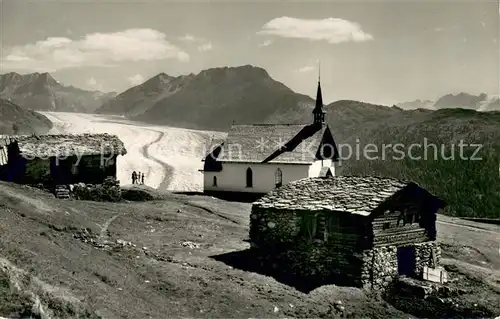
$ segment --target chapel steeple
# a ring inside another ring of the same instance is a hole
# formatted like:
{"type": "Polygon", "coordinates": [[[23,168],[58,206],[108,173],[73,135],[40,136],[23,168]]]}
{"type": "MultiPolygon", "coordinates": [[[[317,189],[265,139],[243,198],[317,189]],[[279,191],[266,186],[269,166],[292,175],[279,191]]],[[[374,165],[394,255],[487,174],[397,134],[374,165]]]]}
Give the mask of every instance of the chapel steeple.
{"type": "Polygon", "coordinates": [[[321,87],[320,82],[320,70],[319,72],[318,79],[318,83],[316,99],[316,103],[315,107],[313,111],[314,124],[324,124],[325,122],[325,113],[323,110],[323,103],[321,87]]]}

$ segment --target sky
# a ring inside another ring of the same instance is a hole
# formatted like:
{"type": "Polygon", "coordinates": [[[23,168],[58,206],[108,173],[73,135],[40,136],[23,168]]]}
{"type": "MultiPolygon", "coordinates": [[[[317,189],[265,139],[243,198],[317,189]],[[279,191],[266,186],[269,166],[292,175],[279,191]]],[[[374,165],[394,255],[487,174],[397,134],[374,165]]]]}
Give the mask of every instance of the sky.
{"type": "Polygon", "coordinates": [[[294,1],[189,1],[73,0],[55,1],[0,0],[1,23],[0,27],[0,73],[15,72],[23,74],[35,72],[49,72],[61,83],[86,89],[121,92],[161,72],[174,76],[199,72],[203,69],[226,66],[252,65],[265,68],[271,77],[297,92],[314,96],[317,84],[319,60],[321,67],[321,83],[325,102],[348,99],[388,105],[418,99],[435,99],[446,94],[460,92],[498,94],[500,82],[499,18],[500,14],[498,1],[407,0],[403,1],[380,0],[294,1]]]}

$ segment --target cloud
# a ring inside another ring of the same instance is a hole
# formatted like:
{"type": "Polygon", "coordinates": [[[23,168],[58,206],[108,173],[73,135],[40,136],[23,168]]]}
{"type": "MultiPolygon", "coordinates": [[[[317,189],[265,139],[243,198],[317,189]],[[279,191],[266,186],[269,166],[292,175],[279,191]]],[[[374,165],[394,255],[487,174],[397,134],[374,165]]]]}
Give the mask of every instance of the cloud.
{"type": "Polygon", "coordinates": [[[71,68],[93,66],[112,66],[117,63],[124,62],[146,61],[168,59],[176,59],[182,62],[187,62],[190,58],[188,54],[166,40],[165,34],[152,29],[130,29],[112,33],[96,33],[88,34],[79,39],[71,39],[67,37],[49,37],[44,40],[33,43],[5,48],[0,63],[0,69],[20,69],[36,71],[54,71],[71,68]]]}
{"type": "Polygon", "coordinates": [[[128,77],[127,80],[128,80],[130,84],[134,85],[138,85],[144,82],[144,80],[145,80],[143,76],[139,74],[135,74],[135,75],[128,77]]]}
{"type": "Polygon", "coordinates": [[[199,41],[199,39],[189,34],[187,34],[181,37],[179,37],[179,41],[180,40],[184,42],[195,42],[199,41]]]}
{"type": "Polygon", "coordinates": [[[274,42],[271,40],[267,40],[263,42],[258,45],[258,47],[265,47],[270,45],[274,42]]]}
{"type": "Polygon", "coordinates": [[[103,87],[102,83],[100,83],[92,76],[86,80],[86,84],[91,88],[95,90],[103,91],[103,87]]]}
{"type": "Polygon", "coordinates": [[[204,38],[198,37],[188,34],[184,35],[178,39],[184,42],[197,45],[197,49],[202,52],[209,51],[213,49],[213,47],[212,43],[208,40],[204,38]]]}
{"type": "Polygon", "coordinates": [[[432,29],[435,32],[445,32],[454,31],[458,30],[458,26],[456,25],[452,25],[450,26],[439,26],[432,29]]]}
{"type": "Polygon", "coordinates": [[[208,42],[204,44],[198,46],[198,50],[201,51],[209,51],[213,49],[212,44],[211,42],[208,42]]]}
{"type": "Polygon", "coordinates": [[[301,73],[305,73],[314,71],[316,68],[313,66],[307,65],[309,66],[305,66],[295,70],[295,72],[301,73]]]}
{"type": "Polygon", "coordinates": [[[279,17],[267,22],[257,34],[264,35],[272,35],[287,38],[308,39],[314,41],[326,41],[332,44],[347,42],[360,42],[372,40],[373,36],[363,31],[360,25],[354,22],[336,18],[318,19],[301,19],[289,17],[279,17]]]}
{"type": "Polygon", "coordinates": [[[294,72],[299,73],[308,73],[317,70],[319,65],[319,59],[308,59],[304,66],[294,70],[294,72]]]}

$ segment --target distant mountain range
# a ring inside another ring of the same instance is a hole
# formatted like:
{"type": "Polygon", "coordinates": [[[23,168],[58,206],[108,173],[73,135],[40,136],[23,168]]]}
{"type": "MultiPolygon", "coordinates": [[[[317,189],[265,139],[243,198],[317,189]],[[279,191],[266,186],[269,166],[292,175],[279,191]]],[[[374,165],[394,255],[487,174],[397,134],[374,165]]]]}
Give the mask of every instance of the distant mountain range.
{"type": "Polygon", "coordinates": [[[434,110],[448,108],[457,108],[472,109],[478,111],[500,111],[500,100],[498,96],[489,96],[485,93],[482,93],[476,96],[463,92],[455,95],[451,94],[444,95],[436,101],[426,100],[417,100],[409,102],[405,102],[395,105],[405,110],[420,108],[434,110]]]}
{"type": "Polygon", "coordinates": [[[50,120],[43,115],[31,110],[27,110],[4,99],[0,99],[0,134],[28,134],[35,133],[40,134],[45,133],[52,128],[52,124],[50,120]]]}
{"type": "Polygon", "coordinates": [[[177,126],[189,128],[216,130],[227,130],[233,121],[237,123],[295,122],[304,112],[312,107],[314,102],[311,97],[296,93],[281,83],[272,79],[264,69],[247,65],[239,67],[228,67],[208,69],[203,71],[196,75],[192,74],[172,77],[162,73],[137,86],[125,91],[103,105],[97,112],[104,114],[118,114],[127,116],[134,120],[138,120],[151,123],[177,126]]]}
{"type": "Polygon", "coordinates": [[[45,111],[81,112],[88,113],[94,112],[103,103],[116,95],[115,93],[104,93],[97,91],[87,91],[71,86],[65,86],[58,82],[48,73],[35,73],[23,75],[13,72],[0,75],[0,98],[8,100],[26,109],[45,111]]]}

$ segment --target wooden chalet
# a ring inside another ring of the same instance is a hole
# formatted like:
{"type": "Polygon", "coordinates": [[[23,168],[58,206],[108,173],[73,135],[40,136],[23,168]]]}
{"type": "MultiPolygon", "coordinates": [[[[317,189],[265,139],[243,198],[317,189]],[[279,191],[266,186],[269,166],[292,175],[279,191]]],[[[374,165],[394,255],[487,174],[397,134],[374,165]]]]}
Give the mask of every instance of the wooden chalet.
{"type": "Polygon", "coordinates": [[[253,247],[258,249],[279,265],[280,272],[288,272],[292,275],[323,283],[343,283],[377,290],[384,289],[397,276],[402,275],[421,278],[424,267],[436,267],[439,262],[440,251],[436,241],[436,212],[445,206],[444,202],[414,183],[386,178],[342,176],[332,177],[325,173],[325,177],[307,178],[289,183],[267,194],[253,204],[250,223],[250,241],[253,247]]]}

